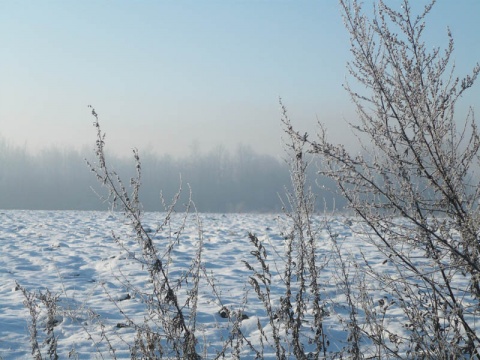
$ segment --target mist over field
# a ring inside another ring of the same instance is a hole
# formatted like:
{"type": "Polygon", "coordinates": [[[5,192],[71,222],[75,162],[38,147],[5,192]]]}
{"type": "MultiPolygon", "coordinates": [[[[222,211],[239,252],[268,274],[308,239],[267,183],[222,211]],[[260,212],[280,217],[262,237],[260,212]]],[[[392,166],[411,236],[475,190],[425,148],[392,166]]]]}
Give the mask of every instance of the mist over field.
{"type": "MultiPolygon", "coordinates": [[[[220,146],[206,152],[193,152],[189,155],[180,157],[150,153],[140,153],[142,168],[142,179],[141,198],[145,211],[163,211],[160,193],[162,193],[167,205],[182,186],[181,203],[186,202],[191,190],[193,199],[198,211],[207,212],[281,212],[282,202],[279,196],[284,196],[286,186],[290,185],[290,177],[288,168],[282,157],[276,158],[270,155],[260,154],[250,147],[239,145],[235,151],[230,152],[220,146]]],[[[110,205],[99,197],[107,195],[84,160],[94,161],[94,151],[87,149],[79,151],[74,149],[49,147],[37,153],[28,152],[26,148],[9,144],[5,139],[0,139],[0,208],[7,209],[60,210],[108,210],[110,205]]],[[[109,156],[109,164],[113,170],[117,171],[127,186],[136,169],[133,158],[113,156],[109,156]]],[[[325,193],[326,198],[332,198],[329,194],[325,193]]],[[[315,165],[310,170],[315,171],[315,165]]]]}

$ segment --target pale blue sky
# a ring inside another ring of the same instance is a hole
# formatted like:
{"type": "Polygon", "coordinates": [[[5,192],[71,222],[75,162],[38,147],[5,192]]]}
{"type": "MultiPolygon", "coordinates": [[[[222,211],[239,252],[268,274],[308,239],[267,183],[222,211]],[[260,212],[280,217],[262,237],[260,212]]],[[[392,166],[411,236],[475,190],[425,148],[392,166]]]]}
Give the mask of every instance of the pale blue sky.
{"type": "MultiPolygon", "coordinates": [[[[302,130],[314,130],[317,118],[326,123],[335,141],[350,141],[344,121],[353,119],[354,113],[342,85],[346,76],[345,64],[350,59],[348,35],[344,29],[337,0],[252,0],[184,1],[68,0],[48,1],[0,0],[0,134],[12,143],[26,146],[31,151],[50,146],[93,147],[95,135],[87,104],[95,106],[100,116],[110,149],[125,154],[133,147],[148,148],[158,153],[188,154],[195,141],[204,152],[219,144],[233,150],[238,143],[250,145],[258,151],[274,154],[281,151],[280,111],[277,97],[282,96],[293,121],[302,130]]],[[[450,26],[456,41],[455,59],[460,74],[466,74],[480,58],[480,0],[439,0],[429,19],[428,41],[433,46],[446,45],[446,26],[450,26]]],[[[464,100],[478,109],[480,95],[479,86],[464,100]]],[[[414,0],[415,5],[426,1],[414,0]]]]}

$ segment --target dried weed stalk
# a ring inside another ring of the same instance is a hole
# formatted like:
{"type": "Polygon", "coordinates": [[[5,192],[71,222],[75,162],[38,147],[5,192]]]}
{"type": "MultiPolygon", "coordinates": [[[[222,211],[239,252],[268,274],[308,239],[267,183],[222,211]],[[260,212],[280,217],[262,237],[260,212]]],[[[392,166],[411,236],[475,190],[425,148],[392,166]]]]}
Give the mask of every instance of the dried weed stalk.
{"type": "Polygon", "coordinates": [[[51,293],[48,289],[44,292],[31,292],[16,283],[16,289],[21,291],[25,299],[24,306],[29,310],[30,316],[30,323],[29,327],[30,335],[30,341],[32,358],[36,360],[50,359],[55,360],[59,359],[57,352],[57,338],[54,333],[54,327],[58,324],[57,311],[57,304],[58,296],[51,293]],[[46,356],[41,355],[44,349],[46,356]],[[44,334],[39,333],[40,329],[44,334]],[[42,342],[38,341],[43,338],[42,342]]]}
{"type": "MultiPolygon", "coordinates": [[[[202,253],[202,232],[199,226],[199,239],[197,253],[186,273],[175,279],[168,271],[172,263],[172,251],[178,243],[191,208],[195,205],[189,200],[185,207],[183,222],[168,243],[156,244],[152,235],[165,231],[170,235],[171,220],[180,195],[180,190],[166,210],[162,221],[154,232],[144,226],[142,206],[140,199],[141,177],[142,172],[140,158],[137,150],[133,150],[136,172],[136,176],[131,178],[128,187],[124,185],[119,175],[108,167],[105,152],[105,136],[100,127],[97,114],[92,107],[92,114],[95,119],[94,124],[97,130],[96,153],[96,163],[87,162],[90,168],[96,175],[98,179],[109,191],[108,199],[114,208],[119,208],[130,222],[141,250],[141,256],[133,258],[147,271],[152,286],[151,290],[137,288],[129,283],[128,279],[124,278],[124,283],[146,306],[148,314],[143,323],[137,323],[126,314],[126,326],[134,328],[136,332],[134,344],[130,347],[132,358],[155,358],[170,357],[188,359],[198,359],[196,331],[196,314],[200,279],[202,253]]],[[[114,233],[113,238],[122,246],[122,240],[114,233]]],[[[117,301],[116,306],[123,312],[117,301]]]]}

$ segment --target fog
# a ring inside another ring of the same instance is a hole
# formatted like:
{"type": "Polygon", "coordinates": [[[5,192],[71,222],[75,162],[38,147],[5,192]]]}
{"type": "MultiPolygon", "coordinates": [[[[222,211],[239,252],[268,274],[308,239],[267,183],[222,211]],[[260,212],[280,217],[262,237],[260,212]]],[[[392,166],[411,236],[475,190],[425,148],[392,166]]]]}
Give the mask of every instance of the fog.
{"type": "MultiPolygon", "coordinates": [[[[168,204],[181,187],[182,189],[179,208],[188,198],[190,193],[198,211],[205,212],[282,212],[282,203],[281,198],[285,199],[285,191],[290,188],[290,178],[288,166],[281,156],[275,157],[258,153],[248,146],[240,145],[233,151],[227,151],[224,147],[219,146],[205,153],[192,151],[190,155],[182,157],[174,157],[170,155],[157,155],[151,152],[141,153],[142,175],[141,200],[145,211],[163,211],[161,193],[168,204]]],[[[7,209],[82,210],[110,210],[109,203],[101,199],[107,195],[107,190],[99,184],[94,174],[84,160],[95,161],[94,151],[89,149],[79,150],[51,147],[36,153],[31,153],[24,147],[9,144],[5,139],[0,139],[0,208],[7,209]]],[[[135,166],[133,158],[120,157],[110,154],[108,161],[111,168],[118,172],[127,185],[134,174],[135,166]]],[[[329,193],[321,191],[313,182],[315,167],[311,166],[311,182],[319,196],[319,206],[323,207],[323,197],[327,198],[330,205],[332,197],[329,193]]]]}

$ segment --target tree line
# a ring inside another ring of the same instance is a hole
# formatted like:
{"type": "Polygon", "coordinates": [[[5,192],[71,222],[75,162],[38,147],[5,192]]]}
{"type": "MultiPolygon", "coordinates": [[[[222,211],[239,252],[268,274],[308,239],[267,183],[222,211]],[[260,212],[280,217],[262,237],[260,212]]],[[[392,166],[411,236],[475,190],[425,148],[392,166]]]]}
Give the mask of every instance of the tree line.
{"type": "MultiPolygon", "coordinates": [[[[188,186],[192,189],[192,199],[198,211],[209,212],[278,212],[282,210],[282,202],[279,195],[285,193],[285,188],[291,181],[288,167],[280,154],[278,158],[271,155],[259,154],[251,146],[239,145],[235,151],[228,151],[222,146],[218,146],[208,151],[177,157],[169,154],[159,155],[151,152],[140,153],[142,169],[142,187],[140,197],[145,211],[164,211],[161,195],[168,204],[182,186],[180,203],[186,202],[189,195],[188,186]]],[[[0,138],[0,208],[7,209],[58,210],[107,210],[108,206],[101,198],[107,195],[84,161],[94,157],[94,152],[87,149],[78,150],[66,148],[50,147],[34,153],[25,147],[10,144],[6,139],[0,138]]],[[[124,180],[135,175],[134,159],[108,154],[109,162],[112,167],[124,180]]]]}

